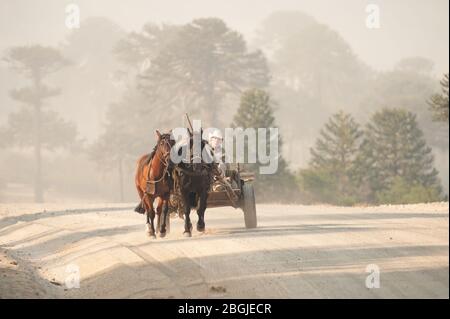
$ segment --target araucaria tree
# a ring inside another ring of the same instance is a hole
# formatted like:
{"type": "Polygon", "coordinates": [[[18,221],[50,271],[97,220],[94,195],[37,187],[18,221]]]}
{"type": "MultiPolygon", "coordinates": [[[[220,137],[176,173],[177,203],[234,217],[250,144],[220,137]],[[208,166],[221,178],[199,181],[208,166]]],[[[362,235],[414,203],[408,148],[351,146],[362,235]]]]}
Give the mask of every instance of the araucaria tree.
{"type": "Polygon", "coordinates": [[[447,122],[448,124],[449,118],[449,74],[445,74],[443,79],[440,81],[442,92],[438,93],[432,95],[428,103],[432,112],[434,121],[447,122]]]}
{"type": "Polygon", "coordinates": [[[262,88],[266,87],[269,81],[269,73],[265,57],[260,51],[250,52],[247,48],[246,43],[241,34],[230,29],[222,20],[214,18],[195,19],[187,24],[180,26],[166,26],[158,27],[147,25],[141,34],[132,34],[118,46],[116,51],[120,59],[128,64],[137,59],[134,65],[142,65],[144,61],[148,61],[147,67],[141,70],[139,86],[148,96],[148,104],[154,112],[158,109],[178,120],[186,112],[202,117],[204,123],[208,126],[220,127],[225,124],[219,115],[225,101],[238,97],[246,89],[254,87],[262,88]]]}
{"type": "Polygon", "coordinates": [[[46,85],[43,81],[47,76],[59,70],[69,63],[55,48],[33,45],[35,46],[23,46],[11,48],[4,58],[11,68],[30,80],[32,85],[10,91],[11,98],[25,105],[18,112],[10,114],[8,125],[4,132],[10,139],[12,146],[33,147],[34,151],[34,191],[35,201],[39,202],[43,201],[42,163],[41,154],[43,147],[50,149],[69,145],[75,140],[76,130],[74,126],[58,117],[57,113],[42,109],[48,99],[59,94],[60,90],[46,85]]]}
{"type": "Polygon", "coordinates": [[[300,185],[305,197],[310,196],[309,200],[316,201],[326,202],[334,204],[352,204],[358,201],[358,194],[355,176],[356,171],[355,166],[356,160],[358,156],[362,135],[362,131],[351,115],[341,111],[331,116],[331,117],[320,132],[320,137],[316,140],[315,147],[311,149],[311,154],[310,167],[300,171],[300,185]]]}
{"type": "Polygon", "coordinates": [[[360,166],[361,175],[370,188],[369,200],[384,203],[403,203],[436,201],[441,199],[441,186],[437,177],[438,173],[433,164],[434,159],[431,148],[427,146],[425,139],[414,114],[403,109],[385,109],[374,114],[365,131],[365,139],[362,146],[362,151],[360,159],[361,167],[360,166]]]}
{"type": "MultiPolygon", "coordinates": [[[[275,150],[270,150],[270,139],[269,128],[275,128],[276,126],[272,105],[269,94],[260,89],[249,89],[242,94],[240,105],[234,117],[232,127],[245,129],[250,128],[258,129],[259,128],[267,128],[266,145],[266,155],[275,150]]],[[[288,169],[287,164],[281,155],[281,138],[279,138],[278,143],[279,154],[276,154],[278,161],[278,170],[273,174],[260,174],[260,164],[246,164],[246,168],[256,174],[255,189],[260,201],[293,200],[296,189],[295,178],[288,169]]],[[[260,143],[257,137],[255,146],[260,143]]],[[[250,152],[253,148],[247,149],[250,152]]]]}

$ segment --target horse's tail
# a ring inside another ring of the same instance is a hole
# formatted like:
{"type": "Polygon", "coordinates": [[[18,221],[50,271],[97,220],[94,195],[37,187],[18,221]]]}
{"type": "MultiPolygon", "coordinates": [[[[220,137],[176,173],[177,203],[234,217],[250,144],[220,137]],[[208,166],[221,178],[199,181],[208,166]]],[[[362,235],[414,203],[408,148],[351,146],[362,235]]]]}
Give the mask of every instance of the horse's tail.
{"type": "Polygon", "coordinates": [[[145,154],[147,155],[144,155],[138,160],[136,165],[135,182],[137,189],[138,187],[138,191],[139,191],[141,183],[141,179],[144,178],[143,173],[144,168],[148,163],[148,159],[149,161],[150,154],[145,154]]]}
{"type": "Polygon", "coordinates": [[[141,186],[141,181],[144,177],[145,178],[143,174],[143,170],[145,166],[148,162],[149,160],[150,154],[145,154],[147,155],[144,155],[138,160],[136,164],[135,183],[136,188],[139,196],[141,200],[137,207],[136,206],[135,211],[141,214],[144,214],[146,210],[145,209],[145,205],[143,199],[145,195],[145,193],[141,186]]]}

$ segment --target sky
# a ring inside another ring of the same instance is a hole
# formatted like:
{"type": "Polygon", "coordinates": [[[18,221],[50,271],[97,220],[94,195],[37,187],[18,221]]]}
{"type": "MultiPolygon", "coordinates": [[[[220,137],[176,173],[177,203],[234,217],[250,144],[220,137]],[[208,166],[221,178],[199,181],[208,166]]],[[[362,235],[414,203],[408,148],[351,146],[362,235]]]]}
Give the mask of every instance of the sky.
{"type": "Polygon", "coordinates": [[[220,17],[231,27],[243,33],[250,42],[261,23],[271,12],[283,10],[302,11],[314,17],[320,22],[329,26],[340,33],[360,58],[374,69],[387,70],[393,67],[397,61],[405,57],[422,56],[431,59],[435,64],[435,72],[437,76],[449,70],[449,0],[443,0],[266,0],[111,0],[1,0],[0,5],[0,51],[10,46],[31,43],[54,45],[62,41],[69,31],[64,24],[66,16],[65,9],[68,4],[78,4],[82,19],[92,16],[105,16],[116,22],[127,31],[138,30],[147,22],[185,23],[197,17],[220,17]],[[367,4],[377,4],[380,10],[380,29],[369,29],[366,25],[367,14],[366,9],[367,4]]]}

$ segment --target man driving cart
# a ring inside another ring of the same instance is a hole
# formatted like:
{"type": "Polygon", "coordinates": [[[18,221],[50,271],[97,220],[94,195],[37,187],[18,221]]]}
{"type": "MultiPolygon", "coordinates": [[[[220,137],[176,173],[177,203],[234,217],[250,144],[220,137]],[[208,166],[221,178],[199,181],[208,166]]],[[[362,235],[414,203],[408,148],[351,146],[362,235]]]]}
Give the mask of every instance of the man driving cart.
{"type": "Polygon", "coordinates": [[[236,183],[235,181],[227,178],[226,174],[228,166],[225,162],[225,158],[223,146],[223,138],[222,134],[219,129],[215,129],[209,134],[208,142],[211,147],[213,151],[213,157],[218,169],[215,177],[215,181],[213,185],[213,191],[220,191],[225,190],[232,201],[237,201],[237,198],[233,191],[233,186],[237,187],[237,185],[231,185],[236,183]]]}

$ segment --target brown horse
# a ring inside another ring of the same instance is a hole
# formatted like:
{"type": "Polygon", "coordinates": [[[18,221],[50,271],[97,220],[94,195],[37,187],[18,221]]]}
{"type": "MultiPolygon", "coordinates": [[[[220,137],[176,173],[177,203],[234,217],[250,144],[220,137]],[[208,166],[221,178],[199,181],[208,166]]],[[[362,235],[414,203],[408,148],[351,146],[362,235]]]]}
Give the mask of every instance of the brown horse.
{"type": "Polygon", "coordinates": [[[154,223],[155,214],[159,215],[157,226],[161,237],[165,237],[166,233],[166,223],[168,220],[168,205],[171,189],[172,188],[170,151],[174,143],[170,134],[162,134],[156,129],[157,144],[152,154],[147,154],[143,156],[138,160],[135,178],[135,182],[138,193],[141,199],[141,203],[135,210],[139,212],[145,212],[146,218],[146,231],[151,238],[156,238],[154,223]],[[158,199],[156,214],[153,206],[155,199],[158,199]],[[161,214],[163,216],[162,223],[160,223],[161,214]]]}

